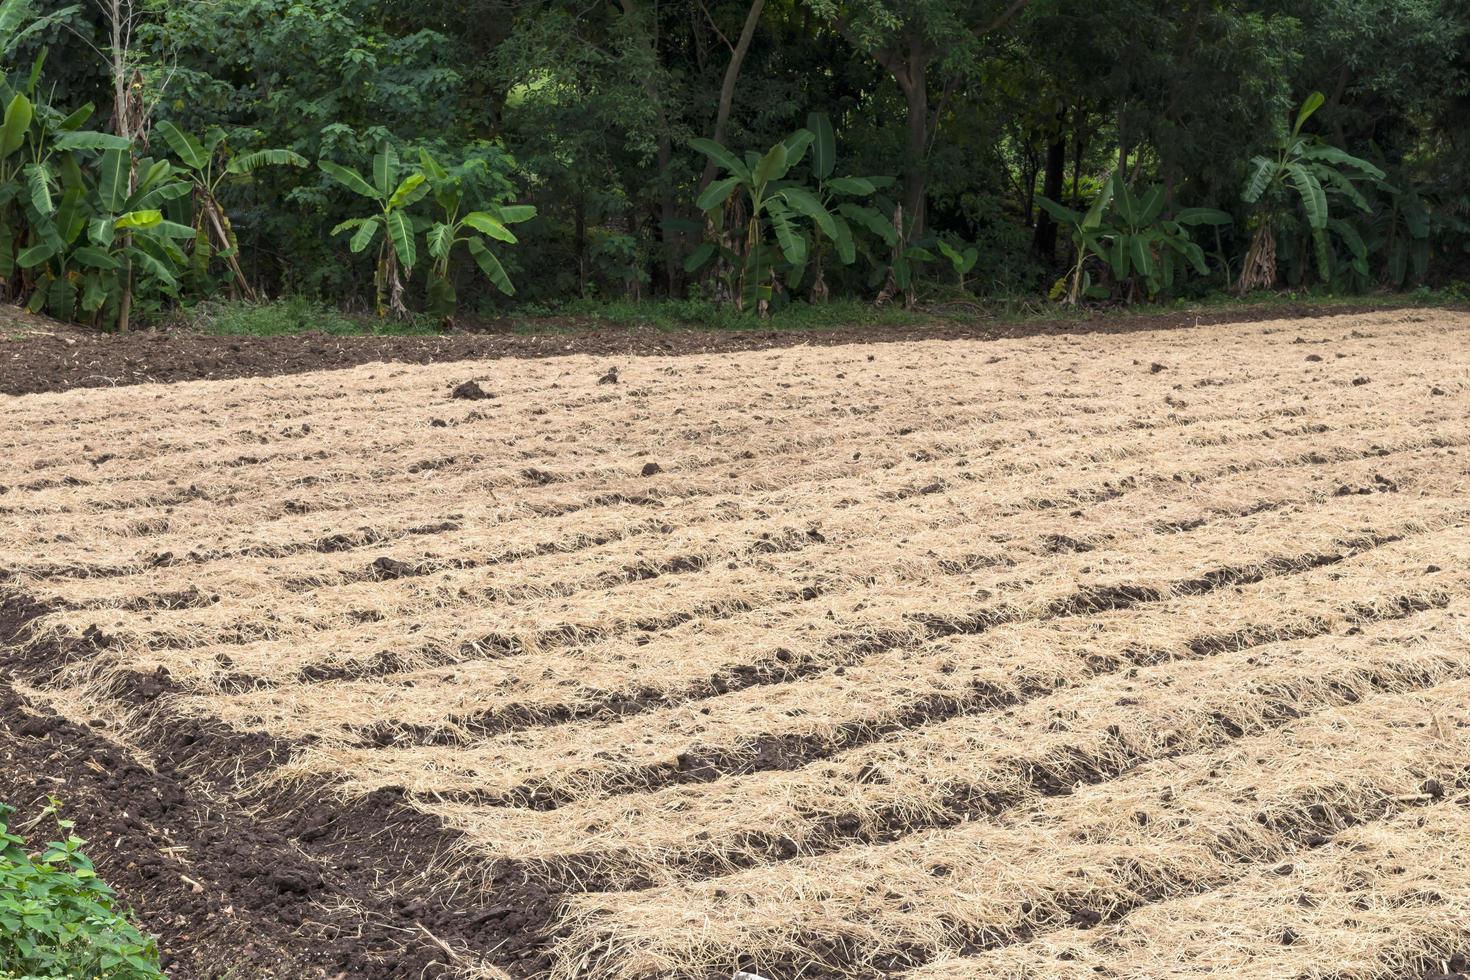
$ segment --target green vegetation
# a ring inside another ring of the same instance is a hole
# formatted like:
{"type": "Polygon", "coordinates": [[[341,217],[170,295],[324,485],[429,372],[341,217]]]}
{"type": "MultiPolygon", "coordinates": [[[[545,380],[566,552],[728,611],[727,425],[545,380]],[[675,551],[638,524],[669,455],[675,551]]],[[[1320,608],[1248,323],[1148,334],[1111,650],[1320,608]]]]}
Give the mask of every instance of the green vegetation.
{"type": "MultiPolygon", "coordinates": [[[[935,287],[933,301],[917,311],[850,298],[822,304],[794,303],[781,308],[764,321],[709,299],[576,300],[554,306],[522,304],[503,315],[475,320],[470,326],[499,331],[542,334],[597,329],[814,331],[863,327],[973,326],[978,318],[999,324],[1094,320],[1151,314],[1176,323],[1181,314],[1232,311],[1242,315],[1279,310],[1284,317],[1305,305],[1348,308],[1368,304],[1375,308],[1470,305],[1470,290],[1425,288],[1360,295],[1335,293],[1320,285],[1310,290],[1261,291],[1241,296],[1228,291],[1140,306],[1056,306],[1040,298],[978,298],[935,287]]],[[[347,314],[322,301],[293,296],[267,302],[230,301],[203,303],[180,312],[175,325],[216,335],[267,336],[314,332],[333,336],[430,335],[440,332],[439,320],[419,314],[404,320],[381,319],[369,314],[347,314]]]]}
{"type": "Polygon", "coordinates": [[[240,0],[227,4],[0,0],[0,292],[34,309],[111,328],[226,299],[301,296],[331,308],[370,309],[406,325],[616,303],[707,304],[730,310],[732,324],[835,300],[906,306],[955,299],[1000,306],[1175,303],[1219,291],[1300,290],[1346,295],[1450,286],[1470,279],[1470,17],[1461,0],[1130,0],[1097,7],[1056,0],[686,0],[654,5],[625,0],[591,9],[561,1],[240,0]]]}
{"type": "MultiPolygon", "coordinates": [[[[49,842],[39,853],[28,852],[25,838],[13,830],[14,808],[0,803],[0,978],[59,978],[106,977],[110,980],[138,980],[162,977],[155,941],[140,934],[115,907],[115,893],[98,878],[91,862],[80,849],[87,843],[73,833],[73,821],[55,819],[62,840],[49,842]]],[[[57,815],[60,803],[53,799],[37,820],[57,815]]]]}

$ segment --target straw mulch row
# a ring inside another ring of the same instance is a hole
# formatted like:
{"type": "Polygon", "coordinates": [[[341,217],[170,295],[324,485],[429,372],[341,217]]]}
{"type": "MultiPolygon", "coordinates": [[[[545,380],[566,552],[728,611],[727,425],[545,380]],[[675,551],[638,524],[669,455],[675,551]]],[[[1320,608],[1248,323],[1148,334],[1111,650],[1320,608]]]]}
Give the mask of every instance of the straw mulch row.
{"type": "MultiPolygon", "coordinates": [[[[1447,971],[1466,944],[1470,794],[1470,315],[1396,312],[1151,333],[786,349],[612,361],[592,356],[397,366],[0,399],[0,591],[28,602],[24,633],[3,655],[19,694],[151,766],[190,804],[249,819],[300,862],[299,896],[338,941],[352,918],[377,933],[345,968],[349,976],[714,977],[745,968],[769,977],[1160,976],[1209,965],[1232,976],[1385,978],[1447,971]]],[[[208,975],[209,963],[183,956],[180,975],[208,975]]]]}

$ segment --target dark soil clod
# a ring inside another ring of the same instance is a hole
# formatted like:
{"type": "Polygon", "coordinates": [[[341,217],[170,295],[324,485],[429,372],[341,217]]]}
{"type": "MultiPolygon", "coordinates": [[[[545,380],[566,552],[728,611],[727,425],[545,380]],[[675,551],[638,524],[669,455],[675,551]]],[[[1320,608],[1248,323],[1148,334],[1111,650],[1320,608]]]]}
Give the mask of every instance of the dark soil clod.
{"type": "Polygon", "coordinates": [[[415,568],[409,563],[383,556],[378,558],[370,565],[369,570],[371,577],[379,581],[385,581],[404,577],[413,574],[415,568]]]}
{"type": "Polygon", "coordinates": [[[451,391],[451,398],[466,400],[486,400],[495,396],[481,388],[474,380],[463,382],[451,391]]]}

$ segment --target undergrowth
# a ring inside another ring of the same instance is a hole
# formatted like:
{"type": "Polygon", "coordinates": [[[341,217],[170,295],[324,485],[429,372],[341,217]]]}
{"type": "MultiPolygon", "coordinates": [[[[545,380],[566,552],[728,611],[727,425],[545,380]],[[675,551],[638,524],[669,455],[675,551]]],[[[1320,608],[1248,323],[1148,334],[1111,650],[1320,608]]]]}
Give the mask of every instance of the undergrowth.
{"type": "Polygon", "coordinates": [[[439,332],[435,321],[427,317],[416,317],[402,321],[346,313],[321,301],[302,296],[289,296],[273,301],[253,303],[239,301],[201,303],[186,311],[177,326],[207,334],[237,336],[268,336],[293,335],[314,332],[337,336],[386,335],[427,335],[439,332]]]}
{"type": "Polygon", "coordinates": [[[59,803],[54,798],[32,824],[51,816],[63,840],[49,841],[41,851],[29,851],[25,837],[13,831],[14,808],[0,803],[0,980],[44,980],[106,977],[110,980],[138,980],[163,977],[155,941],[141,934],[115,907],[115,892],[96,875],[92,862],[80,849],[87,843],[73,833],[74,822],[58,818],[59,803]]]}
{"type": "MultiPolygon", "coordinates": [[[[846,300],[818,305],[795,301],[764,320],[703,299],[643,301],[573,300],[552,306],[527,304],[494,319],[461,319],[456,326],[464,330],[542,334],[612,328],[734,330],[808,330],[915,326],[935,323],[1065,321],[1119,317],[1176,316],[1182,311],[1219,312],[1341,306],[1387,308],[1423,306],[1463,306],[1470,302],[1470,290],[1460,285],[1448,289],[1350,295],[1304,290],[1257,292],[1241,297],[1233,293],[1217,293],[1150,306],[1062,307],[1029,297],[979,297],[964,292],[936,293],[911,312],[893,304],[879,309],[869,302],[846,300]]],[[[211,302],[192,307],[174,326],[209,334],[237,336],[276,336],[313,332],[338,336],[432,335],[443,332],[438,320],[422,315],[399,321],[346,313],[315,299],[293,296],[263,303],[211,302]]]]}

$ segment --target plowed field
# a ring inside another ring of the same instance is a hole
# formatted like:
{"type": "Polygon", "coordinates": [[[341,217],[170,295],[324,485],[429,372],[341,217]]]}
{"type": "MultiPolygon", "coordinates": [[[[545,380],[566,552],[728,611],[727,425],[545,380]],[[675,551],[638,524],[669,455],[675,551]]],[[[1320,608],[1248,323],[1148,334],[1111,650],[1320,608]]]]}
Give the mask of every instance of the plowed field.
{"type": "Polygon", "coordinates": [[[589,356],[405,365],[0,398],[0,585],[14,642],[4,648],[10,764],[75,806],[100,864],[164,941],[178,976],[715,978],[743,968],[769,978],[1391,978],[1436,976],[1465,966],[1470,924],[1470,314],[1413,311],[1118,334],[837,346],[621,359],[589,356]],[[486,397],[455,396],[471,380],[486,397]]]}

